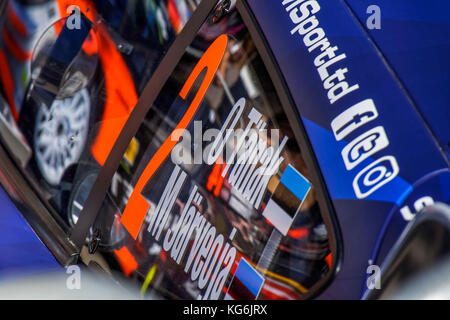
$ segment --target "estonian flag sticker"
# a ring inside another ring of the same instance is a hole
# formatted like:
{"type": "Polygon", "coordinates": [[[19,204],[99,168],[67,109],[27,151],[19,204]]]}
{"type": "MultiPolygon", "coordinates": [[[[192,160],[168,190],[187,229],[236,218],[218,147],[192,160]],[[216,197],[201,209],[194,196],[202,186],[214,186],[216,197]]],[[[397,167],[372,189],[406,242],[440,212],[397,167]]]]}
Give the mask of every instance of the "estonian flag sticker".
{"type": "Polygon", "coordinates": [[[262,287],[264,282],[264,278],[243,258],[241,258],[229,287],[225,296],[223,300],[256,300],[262,287]]]}
{"type": "Polygon", "coordinates": [[[293,167],[289,164],[285,170],[277,187],[271,198],[267,204],[262,214],[274,227],[284,235],[286,235],[292,224],[298,212],[303,201],[311,188],[311,183],[304,177],[293,167]]]}

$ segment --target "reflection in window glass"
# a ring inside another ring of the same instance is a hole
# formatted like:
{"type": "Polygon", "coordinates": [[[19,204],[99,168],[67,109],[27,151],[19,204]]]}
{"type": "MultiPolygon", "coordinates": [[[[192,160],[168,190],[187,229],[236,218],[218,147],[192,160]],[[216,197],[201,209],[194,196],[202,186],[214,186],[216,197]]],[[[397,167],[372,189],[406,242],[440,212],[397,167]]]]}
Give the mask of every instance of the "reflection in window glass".
{"type": "Polygon", "coordinates": [[[1,141],[43,196],[71,226],[76,222],[77,216],[68,213],[80,211],[100,168],[104,163],[114,143],[145,85],[148,81],[166,50],[186,22],[195,8],[196,2],[187,1],[104,1],[84,0],[80,1],[62,0],[33,1],[3,0],[4,10],[0,17],[0,130],[1,141]]]}
{"type": "MultiPolygon", "coordinates": [[[[308,180],[310,173],[268,74],[245,25],[237,11],[233,10],[219,21],[208,20],[201,28],[151,108],[128,148],[115,175],[96,224],[103,234],[102,247],[116,267],[142,284],[141,293],[145,295],[155,291],[169,298],[192,299],[298,299],[330,271],[331,257],[327,234],[315,196],[315,190],[308,180]],[[195,107],[198,97],[202,98],[206,83],[207,89],[199,106],[195,107]]],[[[78,212],[74,205],[73,216],[78,212]]]]}

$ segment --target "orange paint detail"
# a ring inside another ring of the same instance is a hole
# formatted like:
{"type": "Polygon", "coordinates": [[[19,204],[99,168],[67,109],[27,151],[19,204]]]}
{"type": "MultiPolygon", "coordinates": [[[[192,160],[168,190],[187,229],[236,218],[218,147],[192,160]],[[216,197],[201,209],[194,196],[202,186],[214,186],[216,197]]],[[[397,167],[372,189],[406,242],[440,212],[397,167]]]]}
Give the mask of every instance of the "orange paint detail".
{"type": "Polygon", "coordinates": [[[88,36],[85,40],[82,46],[82,50],[87,54],[89,55],[93,55],[97,53],[98,51],[98,43],[96,34],[94,29],[91,29],[91,30],[88,36]]]}
{"type": "Polygon", "coordinates": [[[221,164],[222,160],[220,158],[220,161],[214,165],[213,169],[211,173],[208,178],[207,186],[207,190],[212,191],[215,186],[215,188],[213,193],[217,198],[219,195],[224,183],[224,177],[222,177],[222,173],[224,169],[226,164],[221,164]]]}
{"type": "Polygon", "coordinates": [[[198,91],[183,117],[171,134],[157,151],[145,168],[136,185],[124,211],[121,220],[122,224],[128,231],[134,239],[136,239],[146,214],[149,208],[149,203],[145,200],[141,194],[144,187],[156,171],[166,159],[180,138],[180,135],[175,136],[174,132],[180,133],[184,131],[191,121],[214,77],[227,47],[228,39],[226,35],[221,35],[215,40],[201,58],[188,78],[179,95],[182,99],[186,99],[187,95],[191,89],[195,81],[204,69],[206,69],[206,74],[198,91]]]}
{"type": "Polygon", "coordinates": [[[6,55],[4,51],[0,49],[0,77],[6,97],[6,99],[10,107],[10,109],[15,120],[18,121],[19,117],[16,107],[14,99],[14,80],[10,69],[8,63],[6,55]]]}
{"type": "Polygon", "coordinates": [[[66,17],[70,15],[71,14],[67,12],[67,9],[71,6],[75,4],[79,7],[81,12],[90,20],[93,21],[97,21],[99,18],[98,14],[96,10],[95,6],[91,0],[78,0],[75,2],[72,0],[57,0],[58,5],[61,18],[62,17],[66,17]]]}
{"type": "Polygon", "coordinates": [[[289,230],[287,234],[291,237],[295,239],[299,239],[301,238],[309,235],[309,230],[306,228],[299,228],[297,229],[293,229],[289,230]]]}
{"type": "MultiPolygon", "coordinates": [[[[265,221],[269,226],[274,227],[274,226],[269,220],[264,217],[265,221]]],[[[263,209],[262,207],[263,211],[265,209],[265,205],[263,209]]]]}
{"type": "Polygon", "coordinates": [[[105,84],[106,98],[101,126],[95,141],[91,148],[91,152],[99,164],[103,165],[107,158],[114,144],[138,100],[134,83],[127,66],[121,55],[117,50],[114,42],[107,34],[106,27],[102,24],[98,27],[100,36],[99,45],[100,59],[105,77],[105,84]]]}
{"type": "Polygon", "coordinates": [[[20,46],[16,41],[16,40],[12,38],[5,25],[2,32],[3,41],[5,45],[8,50],[18,61],[23,62],[30,60],[32,56],[32,53],[27,51],[23,50],[20,46]]]}
{"type": "Polygon", "coordinates": [[[127,247],[122,247],[121,249],[115,250],[114,251],[115,254],[122,269],[126,276],[130,276],[132,272],[136,270],[138,266],[137,262],[127,247]]]}
{"type": "Polygon", "coordinates": [[[331,253],[329,254],[325,257],[325,261],[329,267],[330,269],[332,265],[332,255],[331,253]]]}
{"type": "MultiPolygon", "coordinates": [[[[104,72],[105,82],[105,91],[106,95],[103,113],[98,133],[93,144],[90,149],[93,156],[100,165],[104,164],[108,156],[131,112],[134,108],[138,100],[137,94],[132,77],[125,62],[112,39],[109,35],[106,27],[104,23],[97,23],[100,18],[92,1],[84,0],[80,0],[76,4],[89,20],[94,21],[94,28],[96,31],[97,39],[87,39],[83,45],[83,50],[88,54],[92,54],[98,45],[100,63],[104,72]]],[[[74,3],[72,0],[58,0],[58,3],[61,16],[68,16],[67,8],[74,3]]]]}
{"type": "Polygon", "coordinates": [[[175,3],[173,0],[168,0],[167,3],[167,9],[170,21],[172,25],[172,26],[177,34],[180,33],[183,27],[179,13],[175,3]]]}
{"type": "Polygon", "coordinates": [[[164,262],[168,261],[167,260],[167,255],[166,251],[162,250],[160,252],[160,259],[164,262]]]}
{"type": "Polygon", "coordinates": [[[7,13],[8,15],[8,19],[11,24],[13,27],[21,36],[26,37],[28,34],[25,24],[23,23],[17,15],[17,14],[11,6],[12,5],[8,5],[7,13]]]}

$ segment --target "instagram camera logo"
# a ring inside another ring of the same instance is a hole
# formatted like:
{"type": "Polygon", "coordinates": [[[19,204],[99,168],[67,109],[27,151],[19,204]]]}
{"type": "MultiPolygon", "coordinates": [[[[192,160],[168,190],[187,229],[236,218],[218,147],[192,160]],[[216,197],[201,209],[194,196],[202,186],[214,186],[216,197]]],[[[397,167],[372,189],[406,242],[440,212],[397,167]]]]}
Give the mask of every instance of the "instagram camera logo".
{"type": "Polygon", "coordinates": [[[374,162],[358,173],[353,182],[353,187],[355,192],[358,199],[363,199],[370,195],[384,185],[392,180],[398,175],[399,171],[399,167],[396,160],[393,156],[385,156],[374,162]]]}

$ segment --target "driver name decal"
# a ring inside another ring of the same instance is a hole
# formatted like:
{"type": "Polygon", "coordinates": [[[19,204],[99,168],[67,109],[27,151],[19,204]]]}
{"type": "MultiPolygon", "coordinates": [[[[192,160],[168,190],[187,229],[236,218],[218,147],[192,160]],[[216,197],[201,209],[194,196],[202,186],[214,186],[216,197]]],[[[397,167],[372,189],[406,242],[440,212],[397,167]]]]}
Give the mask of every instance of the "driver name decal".
{"type": "MultiPolygon", "coordinates": [[[[163,239],[163,248],[177,264],[184,265],[184,272],[190,275],[190,280],[196,283],[199,290],[206,289],[204,295],[199,295],[196,299],[218,299],[222,291],[236,257],[236,248],[230,244],[236,232],[236,228],[232,229],[227,241],[204,216],[201,209],[203,197],[198,190],[197,186],[193,186],[182,212],[167,230],[163,239]]],[[[157,241],[161,239],[162,232],[166,227],[170,213],[188,175],[177,165],[174,169],[154,212],[151,213],[147,230],[157,241]]]]}

